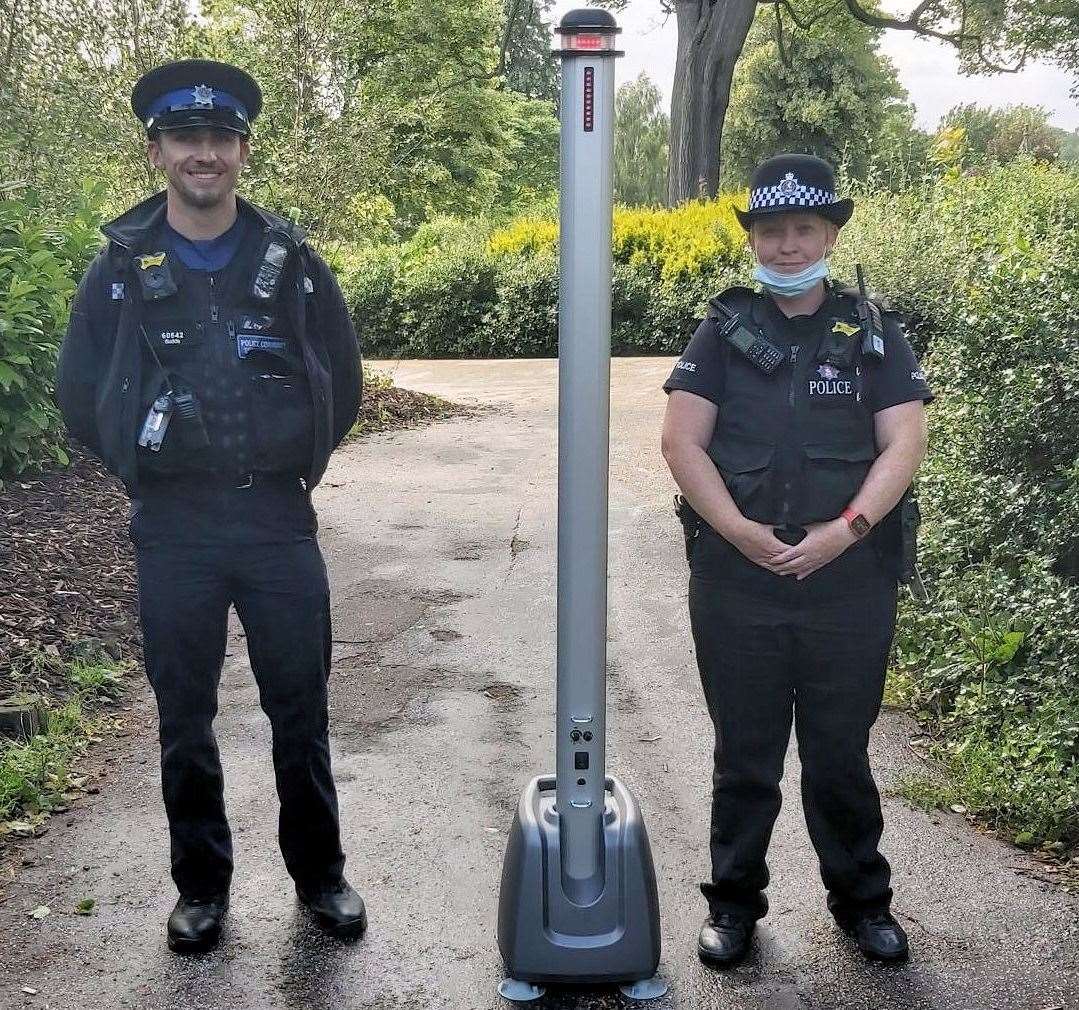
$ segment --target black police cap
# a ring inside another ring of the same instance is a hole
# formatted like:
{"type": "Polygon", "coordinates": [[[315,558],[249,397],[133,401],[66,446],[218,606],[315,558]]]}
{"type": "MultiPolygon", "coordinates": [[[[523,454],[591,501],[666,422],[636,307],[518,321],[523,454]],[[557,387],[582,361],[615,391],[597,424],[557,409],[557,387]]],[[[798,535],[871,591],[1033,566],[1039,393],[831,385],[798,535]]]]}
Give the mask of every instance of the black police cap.
{"type": "Polygon", "coordinates": [[[262,94],[258,84],[250,75],[235,66],[215,61],[195,59],[164,64],[146,73],[136,82],[131,99],[132,109],[147,130],[168,130],[202,126],[231,130],[245,136],[250,133],[250,124],[260,113],[262,106],[262,94]]]}
{"type": "Polygon", "coordinates": [[[766,160],[756,169],[751,183],[748,212],[735,208],[735,213],[743,227],[748,231],[753,221],[774,214],[788,212],[809,212],[823,217],[841,227],[850,219],[854,207],[852,199],[837,199],[835,172],[831,165],[816,156],[800,154],[781,154],[766,160]]]}

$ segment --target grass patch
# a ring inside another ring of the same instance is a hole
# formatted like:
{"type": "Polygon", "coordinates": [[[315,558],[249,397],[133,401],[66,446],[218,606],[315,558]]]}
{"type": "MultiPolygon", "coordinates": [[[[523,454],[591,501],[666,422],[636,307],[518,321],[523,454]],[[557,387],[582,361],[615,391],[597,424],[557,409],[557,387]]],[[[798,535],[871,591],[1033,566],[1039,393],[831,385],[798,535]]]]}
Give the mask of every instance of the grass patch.
{"type": "Polygon", "coordinates": [[[924,773],[912,772],[901,776],[894,790],[894,794],[907,801],[911,806],[926,812],[948,808],[958,802],[956,789],[953,783],[924,773]]]}
{"type": "Polygon", "coordinates": [[[883,704],[886,708],[906,710],[909,706],[912,694],[912,679],[909,671],[902,667],[891,667],[888,671],[884,689],[883,704]]]}
{"type": "Polygon", "coordinates": [[[116,700],[123,693],[125,686],[124,676],[127,671],[125,666],[118,666],[112,661],[75,660],[67,666],[67,673],[70,680],[80,692],[116,700]]]}
{"type": "Polygon", "coordinates": [[[64,802],[63,795],[71,784],[70,770],[73,760],[85,747],[94,727],[84,714],[80,698],[74,697],[61,707],[46,712],[43,731],[25,743],[11,742],[0,744],[0,833],[5,828],[16,831],[39,815],[45,814],[64,802]]]}
{"type": "Polygon", "coordinates": [[[103,722],[94,709],[101,701],[113,701],[126,689],[125,676],[131,669],[131,663],[114,661],[106,657],[85,657],[64,665],[63,672],[71,690],[65,700],[46,699],[41,732],[24,742],[0,739],[0,836],[32,834],[35,827],[51,813],[66,807],[78,794],[83,782],[74,773],[75,763],[90,742],[94,742],[103,722]]]}

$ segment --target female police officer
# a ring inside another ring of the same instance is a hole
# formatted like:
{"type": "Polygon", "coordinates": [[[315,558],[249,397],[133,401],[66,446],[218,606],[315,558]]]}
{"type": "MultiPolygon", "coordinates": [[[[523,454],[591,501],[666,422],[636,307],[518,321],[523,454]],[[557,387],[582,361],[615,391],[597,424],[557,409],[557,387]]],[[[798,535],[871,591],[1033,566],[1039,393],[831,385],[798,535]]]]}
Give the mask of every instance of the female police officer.
{"type": "Polygon", "coordinates": [[[738,212],[757,263],[754,274],[764,291],[733,287],[713,301],[714,316],[702,322],[665,385],[669,397],[663,431],[663,454],[688,503],[691,567],[689,606],[700,675],[716,734],[710,841],[713,879],[701,886],[711,909],[699,937],[699,955],[709,965],[730,965],[746,954],[755,921],[766,913],[766,850],[781,801],[779,784],[793,716],[802,766],[802,802],[833,915],[867,956],[893,961],[907,956],[906,936],[890,914],[890,869],[877,847],[883,827],[879,798],[867,759],[868,733],[878,714],[895,619],[898,564],[892,550],[894,511],[926,451],[924,404],[932,396],[895,316],[828,283],[828,258],[853,209],[852,200],[837,200],[833,170],[817,157],[782,155],[764,162],[754,175],[748,212],[738,212]]]}

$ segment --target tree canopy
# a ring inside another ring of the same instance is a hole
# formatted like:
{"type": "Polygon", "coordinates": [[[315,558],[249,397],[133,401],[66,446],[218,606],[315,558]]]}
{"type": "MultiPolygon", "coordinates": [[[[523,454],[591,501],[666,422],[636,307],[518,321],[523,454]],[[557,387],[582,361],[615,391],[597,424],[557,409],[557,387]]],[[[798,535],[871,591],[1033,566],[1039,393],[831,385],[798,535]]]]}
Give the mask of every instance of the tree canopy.
{"type": "Polygon", "coordinates": [[[616,116],[613,179],[615,199],[624,204],[662,204],[665,200],[668,150],[669,118],[662,109],[660,91],[643,72],[633,81],[618,87],[615,103],[616,116]]]}
{"type": "Polygon", "coordinates": [[[1055,63],[1079,75],[1079,10],[1073,0],[1055,0],[1033,3],[1028,0],[920,0],[906,12],[885,13],[875,5],[854,0],[660,0],[677,18],[678,35],[672,110],[668,199],[673,204],[702,195],[715,195],[719,185],[722,136],[736,65],[750,32],[757,6],[769,6],[784,12],[798,28],[808,32],[819,22],[841,15],[872,29],[904,31],[940,40],[955,47],[962,67],[970,73],[1015,73],[1035,57],[1055,63]]]}
{"type": "Polygon", "coordinates": [[[800,29],[782,8],[772,6],[759,8],[736,70],[724,132],[723,183],[742,186],[758,161],[782,151],[813,153],[835,164],[843,163],[849,175],[865,178],[878,151],[893,138],[888,129],[898,132],[912,121],[912,111],[891,61],[879,53],[878,45],[882,30],[862,24],[841,13],[817,19],[807,29],[800,29]]]}
{"type": "Polygon", "coordinates": [[[962,164],[968,167],[983,167],[991,163],[1006,164],[1025,154],[1038,161],[1053,161],[1060,157],[1062,148],[1061,131],[1055,131],[1048,124],[1049,113],[1041,106],[1018,105],[1001,108],[984,108],[971,103],[954,106],[941,120],[940,131],[962,129],[962,136],[958,138],[961,148],[959,157],[962,164]]]}
{"type": "Polygon", "coordinates": [[[436,213],[481,213],[552,187],[557,171],[557,124],[547,85],[528,69],[545,43],[538,9],[505,9],[495,0],[458,0],[439,6],[423,0],[391,0],[375,5],[319,0],[204,0],[196,17],[184,0],[43,0],[27,12],[24,0],[0,0],[0,15],[6,63],[0,65],[0,182],[37,187],[63,203],[90,177],[107,183],[109,210],[118,210],[160,185],[145,163],[145,135],[129,109],[128,96],[137,77],[160,62],[197,55],[243,65],[261,84],[267,101],[254,129],[252,162],[242,183],[246,193],[318,230],[349,239],[379,239],[409,230],[436,213]]]}

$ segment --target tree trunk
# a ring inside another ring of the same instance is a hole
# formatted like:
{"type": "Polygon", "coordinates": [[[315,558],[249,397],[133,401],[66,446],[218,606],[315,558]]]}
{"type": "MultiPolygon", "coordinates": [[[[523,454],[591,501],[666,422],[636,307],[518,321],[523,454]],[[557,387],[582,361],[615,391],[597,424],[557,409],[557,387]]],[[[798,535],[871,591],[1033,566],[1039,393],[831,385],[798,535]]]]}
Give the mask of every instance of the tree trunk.
{"type": "Polygon", "coordinates": [[[669,171],[668,178],[668,203],[673,206],[701,196],[714,197],[718,189],[722,128],[728,104],[735,65],[749,32],[756,6],[756,0],[675,0],[678,38],[672,106],[669,171]]]}

